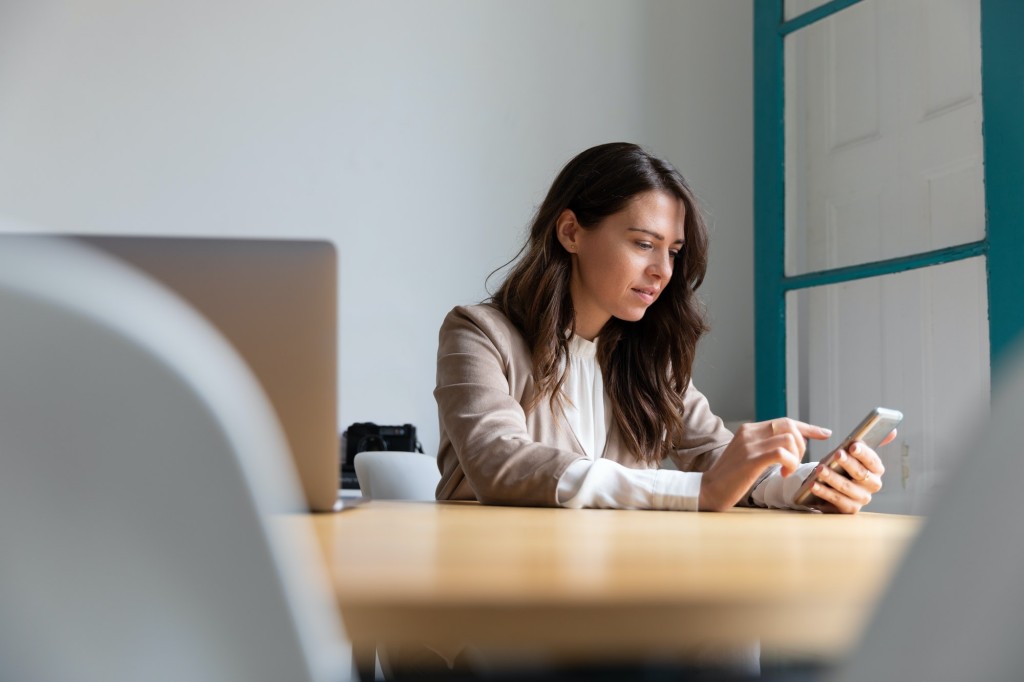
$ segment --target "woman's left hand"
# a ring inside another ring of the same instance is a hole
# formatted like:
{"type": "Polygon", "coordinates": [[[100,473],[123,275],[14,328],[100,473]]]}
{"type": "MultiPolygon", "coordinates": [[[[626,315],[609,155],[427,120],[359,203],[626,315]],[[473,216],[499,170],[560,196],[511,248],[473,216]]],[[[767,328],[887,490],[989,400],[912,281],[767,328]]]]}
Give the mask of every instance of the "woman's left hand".
{"type": "MultiPolygon", "coordinates": [[[[850,478],[843,476],[820,464],[817,471],[818,480],[811,491],[822,501],[812,506],[823,512],[854,514],[871,501],[873,495],[882,488],[882,475],[885,469],[880,458],[874,450],[860,441],[856,441],[848,450],[841,450],[838,454],[838,460],[850,478]]],[[[882,441],[881,446],[891,442],[898,433],[894,430],[882,441]]]]}

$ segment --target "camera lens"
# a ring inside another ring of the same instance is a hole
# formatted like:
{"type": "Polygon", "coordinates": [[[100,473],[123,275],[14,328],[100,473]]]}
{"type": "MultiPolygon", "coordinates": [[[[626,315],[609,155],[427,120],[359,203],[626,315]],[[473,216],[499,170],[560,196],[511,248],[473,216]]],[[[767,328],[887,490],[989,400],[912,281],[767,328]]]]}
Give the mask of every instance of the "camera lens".
{"type": "Polygon", "coordinates": [[[369,450],[373,450],[384,451],[388,450],[388,444],[383,438],[375,434],[370,434],[361,438],[357,446],[357,452],[361,452],[369,450]]]}

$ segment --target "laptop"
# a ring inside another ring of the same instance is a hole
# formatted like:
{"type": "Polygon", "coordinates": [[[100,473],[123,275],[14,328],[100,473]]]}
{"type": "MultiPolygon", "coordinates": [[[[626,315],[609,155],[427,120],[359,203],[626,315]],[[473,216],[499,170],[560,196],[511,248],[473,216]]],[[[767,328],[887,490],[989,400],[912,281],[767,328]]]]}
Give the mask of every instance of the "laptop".
{"type": "Polygon", "coordinates": [[[290,447],[304,496],[311,511],[334,511],[339,494],[339,439],[337,423],[337,263],[335,246],[328,241],[231,238],[84,236],[75,238],[135,267],[181,296],[217,328],[251,368],[276,411],[290,447]]]}

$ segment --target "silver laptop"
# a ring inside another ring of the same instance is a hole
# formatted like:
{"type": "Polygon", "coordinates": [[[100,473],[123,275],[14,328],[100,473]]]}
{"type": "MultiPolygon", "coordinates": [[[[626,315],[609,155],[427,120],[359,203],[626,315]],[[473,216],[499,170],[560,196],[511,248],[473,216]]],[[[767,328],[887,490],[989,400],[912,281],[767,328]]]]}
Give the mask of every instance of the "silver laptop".
{"type": "Polygon", "coordinates": [[[339,437],[337,427],[337,268],[335,247],[327,241],[213,238],[89,236],[76,238],[131,264],[177,293],[208,319],[234,347],[251,368],[276,411],[288,441],[308,506],[313,512],[334,510],[339,490],[339,437]]]}

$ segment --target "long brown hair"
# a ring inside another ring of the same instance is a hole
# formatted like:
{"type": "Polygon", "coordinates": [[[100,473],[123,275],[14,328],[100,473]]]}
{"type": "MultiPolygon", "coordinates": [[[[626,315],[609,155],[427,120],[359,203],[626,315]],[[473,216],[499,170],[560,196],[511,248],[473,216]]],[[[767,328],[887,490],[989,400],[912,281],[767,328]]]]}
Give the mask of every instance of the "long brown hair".
{"type": "Polygon", "coordinates": [[[570,293],[571,259],[556,236],[556,220],[565,209],[572,210],[583,229],[594,229],[603,219],[623,209],[636,195],[653,190],[664,191],[680,199],[685,207],[684,243],[667,286],[639,321],[629,322],[613,317],[600,332],[597,355],[616,421],[628,447],[647,462],[660,462],[683,431],[683,395],[690,381],[697,343],[708,328],[696,292],[706,273],[708,244],[707,231],[694,196],[681,174],[672,165],[631,143],[608,143],[591,148],[574,157],[558,174],[532,222],[529,237],[510,273],[490,300],[518,327],[531,349],[536,393],[526,408],[531,410],[545,395],[555,410],[559,404],[566,373],[569,340],[565,330],[575,331],[575,316],[570,293]]]}

